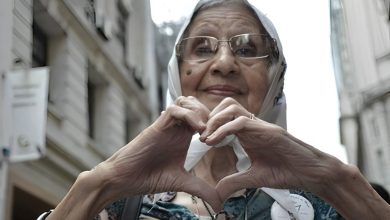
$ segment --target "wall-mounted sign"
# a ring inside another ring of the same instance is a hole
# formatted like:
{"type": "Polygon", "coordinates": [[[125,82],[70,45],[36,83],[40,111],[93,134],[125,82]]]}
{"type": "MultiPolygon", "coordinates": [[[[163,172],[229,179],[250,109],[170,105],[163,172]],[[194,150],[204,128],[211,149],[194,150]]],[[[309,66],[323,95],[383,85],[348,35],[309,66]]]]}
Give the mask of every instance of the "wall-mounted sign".
{"type": "Polygon", "coordinates": [[[45,145],[47,113],[48,81],[49,75],[48,68],[44,67],[42,68],[36,68],[32,69],[15,71],[7,74],[4,80],[4,124],[4,130],[7,146],[9,152],[8,159],[12,162],[17,162],[41,158],[45,153],[45,145]]]}

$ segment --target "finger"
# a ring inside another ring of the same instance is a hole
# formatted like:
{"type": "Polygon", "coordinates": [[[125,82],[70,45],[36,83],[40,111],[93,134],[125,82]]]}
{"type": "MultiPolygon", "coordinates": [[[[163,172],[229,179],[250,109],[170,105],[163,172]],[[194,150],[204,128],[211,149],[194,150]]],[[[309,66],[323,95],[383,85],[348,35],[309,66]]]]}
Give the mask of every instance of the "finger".
{"type": "Polygon", "coordinates": [[[180,96],[175,102],[177,106],[191,110],[198,114],[204,123],[206,123],[208,119],[208,114],[209,116],[210,111],[206,106],[193,96],[183,97],[185,96],[180,96]]]}
{"type": "Polygon", "coordinates": [[[217,112],[213,111],[213,113],[210,113],[209,119],[207,123],[206,128],[201,135],[200,139],[201,141],[205,141],[206,137],[208,136],[221,126],[224,124],[236,119],[240,116],[246,116],[251,117],[252,114],[242,107],[242,106],[235,104],[228,106],[224,109],[217,112]]]}
{"type": "Polygon", "coordinates": [[[197,177],[190,175],[189,175],[184,178],[183,184],[179,190],[184,191],[192,195],[194,195],[201,198],[208,203],[212,207],[214,211],[220,211],[222,208],[223,203],[219,196],[219,193],[212,187],[204,181],[200,179],[197,177]]]}
{"type": "Polygon", "coordinates": [[[180,96],[175,100],[174,104],[178,106],[183,107],[185,105],[185,101],[186,97],[184,96],[180,96]]]}
{"type": "Polygon", "coordinates": [[[217,129],[224,124],[225,124],[235,119],[234,111],[231,109],[234,107],[228,107],[228,108],[224,110],[218,114],[213,117],[209,118],[209,119],[207,122],[205,130],[202,133],[200,137],[201,142],[202,141],[205,141],[206,137],[207,137],[211,134],[217,129]]]}
{"type": "Polygon", "coordinates": [[[192,111],[188,109],[183,108],[176,105],[170,105],[160,116],[154,123],[157,128],[163,130],[173,126],[180,126],[184,124],[190,127],[190,129],[200,132],[204,131],[205,125],[205,124],[202,120],[199,115],[192,111]]]}
{"type": "Polygon", "coordinates": [[[233,105],[238,107],[238,106],[245,110],[236,100],[230,97],[228,97],[224,99],[210,112],[209,118],[211,118],[213,117],[220,112],[228,108],[228,107],[233,105]]]}
{"type": "MultiPolygon", "coordinates": [[[[226,123],[217,128],[214,132],[207,136],[204,140],[205,143],[211,146],[211,145],[215,145],[222,141],[225,137],[229,135],[238,133],[244,129],[246,127],[247,123],[251,121],[248,117],[241,116],[231,121],[226,123]]],[[[207,130],[207,126],[206,128],[205,132],[207,130]]],[[[204,134],[203,132],[202,135],[204,134]]]]}
{"type": "Polygon", "coordinates": [[[182,107],[193,110],[195,109],[199,109],[206,110],[209,112],[208,108],[195,97],[191,96],[186,96],[188,97],[182,96],[181,96],[176,99],[175,104],[182,107]]]}
{"type": "Polygon", "coordinates": [[[216,130],[217,128],[226,123],[233,120],[238,117],[241,116],[246,116],[249,118],[254,118],[252,113],[248,112],[242,105],[232,98],[228,97],[223,100],[222,101],[219,105],[215,107],[211,113],[209,115],[209,119],[205,130],[202,134],[200,138],[201,141],[205,141],[206,137],[216,130]]]}
{"type": "Polygon", "coordinates": [[[205,129],[205,124],[200,116],[200,115],[193,111],[188,109],[176,106],[171,106],[167,108],[167,113],[173,118],[180,121],[186,122],[186,124],[196,131],[201,132],[205,129]]]}

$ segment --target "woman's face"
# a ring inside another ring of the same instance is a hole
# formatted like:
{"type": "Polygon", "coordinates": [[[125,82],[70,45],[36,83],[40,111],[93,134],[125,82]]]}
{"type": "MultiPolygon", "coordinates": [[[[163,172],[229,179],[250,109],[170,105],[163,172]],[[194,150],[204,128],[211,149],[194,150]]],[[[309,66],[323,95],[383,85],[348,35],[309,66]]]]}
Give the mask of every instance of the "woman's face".
{"type": "MultiPolygon", "coordinates": [[[[233,98],[249,111],[256,114],[260,112],[260,108],[268,89],[267,76],[267,59],[261,59],[243,60],[233,55],[228,44],[223,42],[219,44],[219,48],[214,57],[204,62],[192,61],[182,61],[179,66],[182,91],[184,96],[194,96],[211,110],[219,104],[224,98],[229,97],[233,98]]],[[[259,22],[248,10],[241,6],[237,5],[211,7],[200,12],[193,21],[188,31],[188,37],[199,36],[211,36],[221,40],[226,40],[233,36],[246,33],[265,34],[260,32],[260,27],[259,22]]]]}

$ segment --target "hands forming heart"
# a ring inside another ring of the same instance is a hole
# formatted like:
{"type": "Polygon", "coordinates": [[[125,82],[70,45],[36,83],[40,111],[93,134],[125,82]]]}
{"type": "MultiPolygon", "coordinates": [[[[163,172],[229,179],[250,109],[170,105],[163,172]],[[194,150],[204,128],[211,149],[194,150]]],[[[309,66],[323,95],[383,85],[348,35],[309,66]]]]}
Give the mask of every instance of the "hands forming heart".
{"type": "Polygon", "coordinates": [[[322,158],[333,158],[293,137],[282,128],[276,125],[268,123],[260,119],[250,119],[251,113],[233,99],[227,97],[211,112],[194,97],[179,97],[173,105],[169,106],[151,126],[146,129],[132,141],[103,163],[110,168],[109,178],[113,184],[113,189],[118,195],[125,195],[144,194],[171,191],[183,191],[202,198],[212,206],[214,210],[220,210],[224,201],[233,193],[241,189],[265,187],[282,188],[298,187],[314,192],[322,189],[315,187],[321,179],[322,171],[331,170],[326,167],[333,163],[324,163],[322,158]],[[215,145],[222,141],[227,135],[235,134],[250,158],[252,165],[247,171],[236,173],[220,180],[216,186],[212,186],[201,179],[186,171],[183,166],[191,139],[195,132],[201,134],[199,139],[209,145],[215,145]]]}

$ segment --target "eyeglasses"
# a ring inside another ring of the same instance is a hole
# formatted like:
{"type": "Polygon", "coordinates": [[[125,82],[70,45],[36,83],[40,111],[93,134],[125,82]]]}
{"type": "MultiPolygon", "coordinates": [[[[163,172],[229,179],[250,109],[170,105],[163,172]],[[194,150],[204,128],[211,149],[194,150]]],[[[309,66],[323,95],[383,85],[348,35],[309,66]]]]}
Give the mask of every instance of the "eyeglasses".
{"type": "Polygon", "coordinates": [[[185,38],[180,41],[176,46],[176,53],[178,57],[182,60],[187,61],[205,61],[210,59],[214,57],[218,50],[220,43],[227,43],[235,57],[243,59],[261,59],[269,57],[270,49],[272,45],[273,39],[267,35],[263,34],[249,34],[242,34],[231,37],[229,40],[218,40],[217,38],[209,36],[197,36],[185,38]]]}

